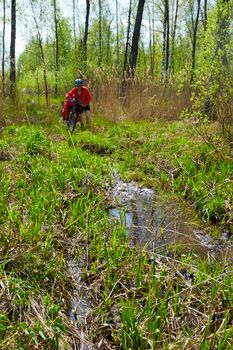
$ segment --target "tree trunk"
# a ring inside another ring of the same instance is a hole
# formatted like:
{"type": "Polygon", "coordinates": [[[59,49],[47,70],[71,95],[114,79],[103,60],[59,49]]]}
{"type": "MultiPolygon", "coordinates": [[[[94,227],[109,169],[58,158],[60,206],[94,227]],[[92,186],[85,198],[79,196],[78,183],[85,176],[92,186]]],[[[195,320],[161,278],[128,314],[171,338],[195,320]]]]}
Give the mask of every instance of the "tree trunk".
{"type": "Polygon", "coordinates": [[[107,65],[110,65],[111,63],[111,47],[110,43],[111,35],[111,23],[108,24],[107,39],[107,54],[106,61],[107,65]]]}
{"type": "Polygon", "coordinates": [[[167,22],[166,29],[166,68],[165,66],[166,74],[166,81],[167,79],[168,72],[169,58],[169,52],[170,46],[169,48],[170,40],[170,29],[169,12],[169,0],[167,0],[165,1],[166,7],[166,18],[167,22]]]}
{"type": "Polygon", "coordinates": [[[119,25],[118,10],[118,0],[115,1],[116,15],[116,27],[117,43],[117,67],[119,70],[119,65],[120,61],[119,56],[120,56],[119,51],[119,25]]]}
{"type": "Polygon", "coordinates": [[[42,39],[42,37],[36,15],[35,16],[34,8],[32,0],[30,0],[30,4],[31,6],[33,19],[35,23],[37,31],[37,36],[39,44],[40,54],[41,52],[41,58],[43,66],[44,85],[45,91],[46,105],[48,108],[49,104],[49,96],[47,78],[46,65],[43,46],[42,39]]]}
{"type": "Polygon", "coordinates": [[[84,69],[86,68],[87,56],[87,43],[88,37],[89,23],[90,5],[90,0],[86,0],[86,10],[85,27],[83,40],[82,53],[84,65],[84,69]]]}
{"type": "Polygon", "coordinates": [[[75,59],[75,69],[77,66],[78,54],[77,45],[76,28],[76,17],[75,12],[76,4],[76,0],[73,0],[72,4],[73,10],[73,28],[74,42],[75,56],[74,61],[75,59]]]}
{"type": "Polygon", "coordinates": [[[152,14],[150,14],[149,21],[149,44],[150,62],[150,75],[153,80],[154,78],[154,67],[155,49],[155,34],[154,36],[155,30],[155,14],[154,7],[154,3],[153,1],[152,8],[152,14]]]}
{"type": "Polygon", "coordinates": [[[195,62],[196,56],[196,49],[197,35],[199,19],[200,9],[200,4],[201,0],[197,0],[197,10],[196,17],[194,25],[193,34],[192,52],[192,64],[191,77],[190,81],[192,84],[194,77],[194,72],[195,66],[196,60],[195,62]]]}
{"type": "Polygon", "coordinates": [[[171,39],[171,46],[169,54],[168,74],[168,78],[171,79],[171,75],[173,66],[173,61],[174,51],[175,39],[177,24],[178,12],[179,4],[179,0],[176,0],[175,14],[173,27],[171,39]]]}
{"type": "Polygon", "coordinates": [[[218,22],[217,26],[218,30],[217,49],[217,54],[221,63],[222,67],[227,67],[228,65],[228,60],[227,55],[226,48],[230,41],[230,32],[229,30],[230,26],[230,22],[229,5],[230,1],[228,0],[217,0],[218,22]]]}
{"type": "Polygon", "coordinates": [[[54,10],[54,15],[55,33],[55,88],[54,92],[55,98],[57,98],[58,92],[58,82],[59,64],[59,46],[58,29],[57,11],[57,5],[56,0],[53,0],[54,10]]]}
{"type": "Polygon", "coordinates": [[[101,66],[102,60],[102,0],[99,0],[99,53],[98,62],[99,66],[101,66]]]}
{"type": "Polygon", "coordinates": [[[6,4],[5,0],[3,0],[3,21],[2,38],[2,50],[3,48],[2,57],[2,86],[3,96],[5,96],[5,37],[6,19],[6,4]]]}
{"type": "Polygon", "coordinates": [[[37,95],[38,103],[40,103],[40,92],[39,77],[39,72],[37,67],[36,72],[36,76],[37,90],[37,95]]]}
{"type": "Polygon", "coordinates": [[[208,30],[207,29],[207,1],[209,0],[204,0],[204,16],[203,23],[204,31],[208,30]]]}
{"type": "Polygon", "coordinates": [[[166,82],[167,80],[168,62],[169,44],[169,0],[164,0],[164,11],[163,30],[163,37],[162,56],[162,61],[161,76],[161,80],[162,82],[166,82]]]}
{"type": "Polygon", "coordinates": [[[132,4],[132,0],[130,0],[128,15],[128,23],[127,32],[126,43],[124,55],[123,73],[123,79],[125,79],[126,69],[127,71],[128,54],[129,47],[130,33],[131,20],[132,4]]]}
{"type": "MultiPolygon", "coordinates": [[[[130,0],[129,4],[128,17],[128,22],[126,40],[125,49],[124,53],[123,70],[123,78],[120,85],[120,91],[119,93],[121,98],[125,99],[123,100],[122,101],[126,102],[125,98],[126,96],[127,88],[126,77],[129,73],[128,58],[128,54],[130,43],[130,31],[131,23],[132,5],[132,1],[134,0],[130,0]]],[[[129,99],[128,97],[127,102],[130,103],[130,98],[129,99]]],[[[129,95],[130,97],[130,93],[129,91],[129,95]]]]}
{"type": "Polygon", "coordinates": [[[15,93],[16,75],[16,71],[15,60],[16,60],[15,55],[15,51],[16,31],[16,0],[12,0],[11,3],[11,35],[10,54],[10,94],[11,98],[15,98],[15,93]]]}
{"type": "Polygon", "coordinates": [[[138,49],[140,34],[141,25],[143,14],[145,0],[139,0],[138,5],[137,12],[134,29],[132,41],[132,44],[130,57],[129,64],[132,76],[134,76],[134,72],[136,67],[138,53],[138,49]]]}

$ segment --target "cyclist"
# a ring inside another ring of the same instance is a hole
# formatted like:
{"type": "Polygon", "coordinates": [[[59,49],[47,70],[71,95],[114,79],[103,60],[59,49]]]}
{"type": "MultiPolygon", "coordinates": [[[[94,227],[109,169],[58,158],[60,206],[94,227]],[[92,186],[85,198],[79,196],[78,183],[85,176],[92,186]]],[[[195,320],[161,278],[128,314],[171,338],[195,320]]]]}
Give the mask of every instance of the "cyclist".
{"type": "Polygon", "coordinates": [[[66,95],[67,103],[68,102],[70,98],[74,98],[78,103],[77,104],[77,115],[79,115],[79,119],[82,129],[84,126],[83,110],[86,114],[86,124],[89,129],[91,125],[91,117],[90,106],[89,104],[91,100],[91,95],[88,88],[84,85],[83,79],[79,78],[75,80],[75,87],[70,90],[66,95]]]}

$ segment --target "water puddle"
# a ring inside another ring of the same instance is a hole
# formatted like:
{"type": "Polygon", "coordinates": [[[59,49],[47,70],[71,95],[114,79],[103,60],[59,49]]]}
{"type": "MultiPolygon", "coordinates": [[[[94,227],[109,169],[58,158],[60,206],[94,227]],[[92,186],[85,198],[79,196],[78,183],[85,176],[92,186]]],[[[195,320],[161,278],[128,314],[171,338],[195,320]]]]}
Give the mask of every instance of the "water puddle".
{"type": "MultiPolygon", "coordinates": [[[[209,254],[214,257],[228,254],[232,258],[233,254],[232,241],[229,245],[230,240],[227,234],[223,234],[218,240],[214,240],[207,234],[199,229],[196,223],[190,219],[195,215],[190,209],[177,202],[173,202],[165,203],[160,201],[154,190],[146,188],[142,188],[132,183],[127,183],[115,178],[114,184],[110,186],[109,195],[112,200],[112,207],[108,209],[108,215],[111,220],[120,222],[125,225],[127,231],[130,236],[132,245],[137,245],[142,249],[154,251],[160,254],[167,254],[178,249],[182,253],[192,252],[201,258],[209,254]]],[[[81,278],[81,270],[80,266],[71,261],[70,266],[71,274],[76,281],[77,285],[72,297],[71,304],[70,319],[77,327],[81,340],[81,350],[94,350],[93,345],[89,343],[85,335],[87,332],[87,316],[91,308],[86,299],[80,284],[81,278]]]]}
{"type": "Polygon", "coordinates": [[[81,286],[81,279],[82,271],[79,265],[73,261],[70,261],[69,264],[70,269],[70,273],[74,279],[76,283],[76,288],[74,289],[71,301],[71,309],[69,315],[71,321],[77,328],[78,333],[80,337],[80,350],[94,350],[94,346],[89,342],[86,335],[87,333],[87,317],[88,313],[91,309],[90,303],[85,299],[85,296],[81,286]]]}
{"type": "MultiPolygon", "coordinates": [[[[152,250],[158,253],[167,253],[175,249],[179,249],[183,252],[193,252],[199,256],[204,256],[208,254],[214,256],[219,254],[226,253],[225,247],[228,243],[227,234],[223,234],[222,237],[216,240],[212,239],[211,236],[200,230],[197,225],[192,219],[194,215],[190,209],[177,202],[170,202],[165,203],[160,201],[154,190],[146,188],[142,188],[132,183],[127,183],[117,179],[111,191],[112,205],[108,212],[110,218],[121,222],[126,225],[126,229],[130,235],[132,244],[138,244],[143,249],[152,250]]],[[[232,249],[227,248],[228,254],[232,254],[232,249]]]]}

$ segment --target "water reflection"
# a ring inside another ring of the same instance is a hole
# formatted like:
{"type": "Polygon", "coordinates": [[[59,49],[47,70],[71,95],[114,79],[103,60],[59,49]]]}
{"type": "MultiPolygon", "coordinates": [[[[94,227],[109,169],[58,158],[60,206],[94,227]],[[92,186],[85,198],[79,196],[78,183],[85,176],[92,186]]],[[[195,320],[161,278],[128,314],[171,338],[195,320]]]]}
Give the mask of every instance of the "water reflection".
{"type": "Polygon", "coordinates": [[[208,235],[198,229],[197,224],[191,221],[193,214],[191,210],[176,202],[164,203],[158,202],[158,197],[153,189],[141,188],[131,183],[126,183],[117,179],[112,189],[112,195],[113,207],[108,210],[110,218],[120,221],[124,224],[131,237],[132,244],[138,244],[144,249],[155,250],[160,253],[169,251],[178,247],[183,251],[192,251],[200,256],[208,254],[213,255],[219,244],[219,240],[215,241],[208,235]]]}
{"type": "Polygon", "coordinates": [[[87,333],[87,315],[91,308],[90,303],[88,303],[81,287],[81,278],[82,272],[81,268],[78,264],[71,260],[69,263],[70,272],[76,283],[76,287],[73,292],[71,300],[71,309],[69,315],[70,320],[76,325],[77,329],[80,339],[80,350],[94,350],[93,346],[88,340],[86,335],[87,333]]]}

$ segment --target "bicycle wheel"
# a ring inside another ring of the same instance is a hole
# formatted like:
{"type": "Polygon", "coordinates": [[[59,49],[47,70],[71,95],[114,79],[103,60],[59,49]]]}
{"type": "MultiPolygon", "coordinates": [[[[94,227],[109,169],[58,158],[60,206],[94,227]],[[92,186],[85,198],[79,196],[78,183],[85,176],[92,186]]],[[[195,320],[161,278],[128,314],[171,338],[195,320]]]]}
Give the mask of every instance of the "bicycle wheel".
{"type": "Polygon", "coordinates": [[[69,120],[68,118],[67,126],[70,132],[73,133],[74,129],[75,131],[77,121],[77,117],[75,112],[71,111],[69,115],[69,120]]]}

